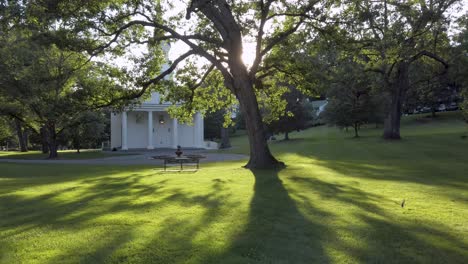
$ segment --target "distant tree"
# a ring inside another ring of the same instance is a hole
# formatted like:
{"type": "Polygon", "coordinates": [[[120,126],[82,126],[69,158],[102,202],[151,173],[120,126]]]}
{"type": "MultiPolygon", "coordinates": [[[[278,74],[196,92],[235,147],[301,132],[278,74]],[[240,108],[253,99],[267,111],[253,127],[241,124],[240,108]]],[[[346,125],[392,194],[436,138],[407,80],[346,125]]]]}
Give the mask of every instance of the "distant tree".
{"type": "Polygon", "coordinates": [[[222,111],[218,109],[218,111],[207,113],[204,118],[204,137],[208,139],[212,140],[215,138],[220,138],[221,136],[220,132],[223,125],[224,119],[224,115],[222,111]]]}
{"type": "Polygon", "coordinates": [[[61,137],[64,142],[68,142],[79,154],[81,149],[86,148],[95,148],[99,146],[102,141],[106,140],[106,135],[105,131],[108,121],[104,115],[100,112],[95,112],[87,111],[80,114],[75,120],[75,124],[71,125],[62,133],[61,137]]]}
{"type": "Polygon", "coordinates": [[[17,135],[18,142],[20,149],[21,152],[27,152],[28,150],[27,130],[23,127],[21,121],[17,119],[13,119],[14,121],[15,126],[15,130],[17,135]]]}
{"type": "Polygon", "coordinates": [[[14,117],[17,123],[18,137],[24,138],[23,132],[25,127],[37,134],[41,134],[49,150],[49,158],[57,158],[58,139],[61,133],[68,128],[75,125],[77,118],[81,113],[94,109],[105,101],[116,96],[123,90],[122,86],[123,82],[117,78],[118,72],[109,67],[104,67],[98,63],[90,62],[88,58],[80,52],[60,49],[57,45],[43,42],[43,40],[33,37],[37,32],[28,31],[24,32],[11,30],[5,35],[0,35],[0,55],[2,59],[0,63],[0,97],[7,103],[0,105],[0,113],[14,117]]]}
{"type": "Polygon", "coordinates": [[[328,124],[333,124],[339,127],[354,127],[355,137],[359,137],[359,130],[362,125],[371,122],[375,122],[378,118],[379,107],[377,103],[377,99],[373,97],[368,74],[357,63],[348,61],[349,62],[342,63],[340,68],[336,72],[333,78],[334,82],[327,95],[328,103],[325,109],[324,116],[328,124]]]}
{"type": "Polygon", "coordinates": [[[7,145],[14,140],[14,133],[11,124],[11,119],[7,117],[3,116],[0,116],[0,145],[7,145]]]}
{"type": "Polygon", "coordinates": [[[221,129],[220,134],[221,138],[220,143],[220,147],[221,149],[230,148],[231,146],[230,138],[229,133],[229,128],[222,126],[221,129]]]}
{"type": "Polygon", "coordinates": [[[434,64],[432,61],[422,60],[415,63],[414,67],[411,70],[411,75],[414,77],[410,84],[410,88],[407,92],[405,100],[404,108],[406,112],[410,111],[419,107],[429,107],[431,110],[432,117],[435,117],[441,103],[447,103],[451,101],[455,91],[454,87],[450,85],[446,74],[440,75],[436,74],[438,65],[434,64]]]}
{"type": "Polygon", "coordinates": [[[345,28],[341,33],[349,37],[350,41],[346,42],[348,46],[355,48],[354,53],[359,54],[358,58],[365,64],[367,69],[380,74],[384,89],[389,95],[390,102],[387,117],[385,121],[383,137],[387,139],[400,139],[400,123],[404,99],[414,77],[410,75],[410,71],[417,61],[424,59],[436,61],[439,65],[438,73],[444,72],[448,65],[446,58],[442,58],[438,44],[447,38],[447,31],[450,20],[447,16],[449,8],[456,4],[459,0],[435,1],[430,0],[416,1],[352,1],[343,8],[344,12],[340,14],[343,21],[347,21],[345,28]]]}
{"type": "Polygon", "coordinates": [[[231,147],[229,136],[229,127],[231,123],[229,122],[226,123],[226,118],[231,118],[228,116],[226,116],[226,110],[222,109],[213,112],[207,113],[204,119],[204,128],[205,138],[211,139],[218,138],[220,139],[220,144],[219,148],[223,149],[231,147]]]}
{"type": "Polygon", "coordinates": [[[277,120],[273,120],[267,125],[270,131],[274,133],[284,133],[284,140],[289,140],[289,133],[295,131],[299,131],[305,129],[308,121],[312,118],[312,113],[308,112],[308,108],[306,107],[307,101],[305,96],[297,89],[293,86],[289,85],[289,92],[283,94],[282,98],[288,103],[282,115],[279,116],[277,120]]]}
{"type": "Polygon", "coordinates": [[[467,76],[468,68],[468,13],[458,20],[458,26],[459,32],[455,36],[453,40],[454,44],[451,50],[451,66],[449,69],[449,75],[452,82],[454,86],[458,87],[461,91],[462,96],[463,100],[460,104],[463,113],[466,121],[468,122],[468,74],[467,76]]]}

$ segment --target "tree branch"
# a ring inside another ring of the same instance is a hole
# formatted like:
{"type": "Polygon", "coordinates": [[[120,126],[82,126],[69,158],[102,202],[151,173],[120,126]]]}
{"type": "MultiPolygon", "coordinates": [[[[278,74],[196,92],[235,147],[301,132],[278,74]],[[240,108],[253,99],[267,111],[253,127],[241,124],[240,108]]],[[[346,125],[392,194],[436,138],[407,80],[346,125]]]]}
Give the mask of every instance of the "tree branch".
{"type": "Polygon", "coordinates": [[[449,65],[444,59],[437,55],[428,51],[424,50],[423,50],[411,58],[409,61],[410,64],[415,61],[424,56],[431,58],[436,61],[437,61],[442,64],[443,64],[446,69],[450,66],[449,65]]]}
{"type": "Polygon", "coordinates": [[[264,26],[265,26],[272,1],[270,0],[265,3],[261,0],[259,4],[260,6],[261,11],[261,15],[258,33],[256,39],[256,47],[255,58],[249,74],[251,79],[253,79],[254,78],[262,59],[262,52],[261,54],[262,49],[264,30],[264,26]]]}
{"type": "Polygon", "coordinates": [[[194,90],[201,86],[204,82],[205,80],[212,71],[215,68],[213,64],[211,65],[210,66],[202,77],[199,82],[189,88],[192,90],[194,90]]]}
{"type": "Polygon", "coordinates": [[[304,21],[304,19],[302,17],[297,24],[296,22],[296,25],[289,29],[278,34],[273,38],[271,40],[261,52],[261,56],[263,56],[271,50],[274,46],[283,41],[290,35],[297,31],[297,30],[299,27],[304,21]]]}
{"type": "Polygon", "coordinates": [[[184,60],[188,57],[192,55],[196,54],[196,52],[192,50],[191,50],[179,56],[176,60],[175,59],[169,68],[164,71],[154,78],[147,81],[141,84],[142,89],[139,91],[135,93],[123,96],[113,99],[107,103],[96,106],[95,108],[101,108],[110,106],[114,104],[119,101],[136,99],[142,96],[147,90],[150,86],[162,80],[168,75],[173,72],[179,63],[184,60]]]}

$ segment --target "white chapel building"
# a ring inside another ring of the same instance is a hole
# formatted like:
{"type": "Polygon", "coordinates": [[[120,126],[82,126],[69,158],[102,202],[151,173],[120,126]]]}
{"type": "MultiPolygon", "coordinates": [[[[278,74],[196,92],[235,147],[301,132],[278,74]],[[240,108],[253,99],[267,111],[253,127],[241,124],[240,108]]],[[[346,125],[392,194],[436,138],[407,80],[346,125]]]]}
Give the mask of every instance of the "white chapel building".
{"type": "Polygon", "coordinates": [[[160,103],[160,97],[158,93],[152,93],[151,99],[127,111],[111,114],[111,148],[122,149],[120,150],[139,149],[175,148],[179,145],[183,148],[204,148],[204,127],[202,115],[200,113],[196,113],[193,120],[192,125],[182,124],[175,118],[171,118],[167,111],[168,103],[160,103]]]}
{"type": "MultiPolygon", "coordinates": [[[[193,120],[192,125],[182,124],[175,118],[171,118],[166,110],[171,104],[167,102],[162,102],[160,94],[156,92],[153,92],[150,99],[140,104],[127,109],[121,113],[111,113],[111,149],[119,149],[123,150],[140,149],[177,148],[178,145],[184,148],[204,148],[204,130],[203,117],[199,112],[195,114],[193,120]]],[[[170,46],[166,45],[162,47],[166,55],[166,60],[170,46]]],[[[162,70],[165,70],[170,66],[164,65],[162,70]]]]}

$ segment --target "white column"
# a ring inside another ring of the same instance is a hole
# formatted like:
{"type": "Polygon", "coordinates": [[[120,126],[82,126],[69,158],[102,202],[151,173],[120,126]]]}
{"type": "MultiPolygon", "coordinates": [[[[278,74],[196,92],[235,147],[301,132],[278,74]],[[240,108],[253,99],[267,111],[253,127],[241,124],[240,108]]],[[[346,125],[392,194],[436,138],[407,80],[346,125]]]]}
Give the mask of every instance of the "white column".
{"type": "Polygon", "coordinates": [[[177,148],[178,144],[178,123],[177,118],[173,118],[172,123],[172,146],[173,148],[177,148]]]}
{"type": "Polygon", "coordinates": [[[152,111],[148,111],[148,144],[147,149],[154,149],[153,142],[153,113],[152,111]]]}
{"type": "Polygon", "coordinates": [[[128,150],[127,141],[127,112],[125,111],[123,111],[121,115],[122,115],[122,150],[128,150]]]}
{"type": "Polygon", "coordinates": [[[194,124],[195,141],[194,143],[196,148],[202,148],[203,146],[203,123],[202,116],[200,112],[195,113],[194,124]]]}
{"type": "Polygon", "coordinates": [[[200,146],[201,148],[205,148],[204,139],[204,120],[202,115],[200,113],[200,129],[199,127],[200,135],[200,143],[201,141],[200,146]]]}

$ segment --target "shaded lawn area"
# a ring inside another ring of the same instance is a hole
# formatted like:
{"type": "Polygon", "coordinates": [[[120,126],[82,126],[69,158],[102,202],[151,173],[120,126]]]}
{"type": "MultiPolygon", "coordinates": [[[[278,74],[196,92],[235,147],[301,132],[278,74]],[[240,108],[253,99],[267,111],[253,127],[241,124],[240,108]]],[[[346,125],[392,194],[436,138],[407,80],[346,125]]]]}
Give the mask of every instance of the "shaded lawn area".
{"type": "MultiPolygon", "coordinates": [[[[72,159],[93,159],[104,158],[113,156],[118,155],[133,155],[129,153],[118,153],[104,152],[100,150],[83,150],[79,153],[75,150],[64,150],[64,151],[58,151],[59,159],[69,160],[72,159]]],[[[48,156],[48,154],[43,154],[42,152],[38,151],[18,152],[20,151],[0,151],[0,159],[16,159],[35,160],[46,159],[48,156]]]]}
{"type": "Polygon", "coordinates": [[[466,128],[462,123],[454,122],[405,127],[407,137],[402,142],[385,142],[375,136],[380,130],[367,129],[361,139],[352,139],[343,133],[327,127],[316,128],[292,135],[297,138],[290,142],[277,142],[271,145],[275,154],[289,165],[281,171],[251,171],[240,168],[246,161],[204,164],[198,173],[162,173],[150,167],[124,167],[96,166],[0,164],[0,263],[278,263],[468,263],[468,140],[459,138],[466,128]]]}

